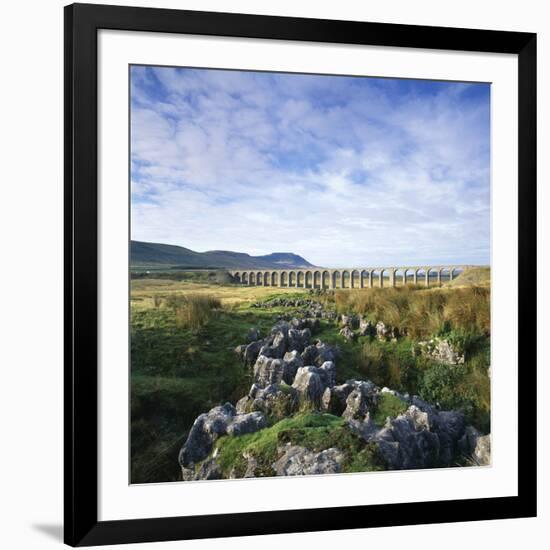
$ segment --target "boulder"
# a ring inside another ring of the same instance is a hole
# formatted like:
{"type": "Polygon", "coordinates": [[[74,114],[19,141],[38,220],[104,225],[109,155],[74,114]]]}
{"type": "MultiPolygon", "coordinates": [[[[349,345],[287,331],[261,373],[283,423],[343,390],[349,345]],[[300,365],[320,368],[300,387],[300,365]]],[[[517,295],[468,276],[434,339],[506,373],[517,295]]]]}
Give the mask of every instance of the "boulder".
{"type": "Polygon", "coordinates": [[[277,333],[281,333],[286,337],[290,328],[292,328],[291,324],[287,321],[281,320],[283,321],[279,321],[276,325],[272,327],[271,333],[274,337],[277,333]]]}
{"type": "Polygon", "coordinates": [[[465,360],[465,355],[458,350],[450,341],[440,337],[435,337],[428,341],[419,342],[417,346],[422,354],[440,363],[451,365],[463,364],[465,360]]]}
{"type": "Polygon", "coordinates": [[[413,420],[409,415],[405,414],[388,421],[385,427],[370,438],[378,443],[380,452],[389,469],[415,469],[436,467],[440,465],[439,455],[440,443],[438,435],[424,429],[417,429],[413,420]]]}
{"type": "MultiPolygon", "coordinates": [[[[200,415],[195,421],[190,431],[187,439],[180,451],[178,459],[182,470],[182,478],[190,479],[191,473],[187,470],[193,470],[196,463],[204,460],[209,455],[216,440],[223,435],[239,435],[256,431],[266,426],[266,420],[263,414],[258,412],[243,414],[238,413],[235,407],[227,403],[222,406],[215,407],[208,412],[200,415]]],[[[214,463],[208,465],[208,472],[204,471],[199,475],[199,479],[214,479],[214,463]],[[212,477],[203,477],[207,475],[212,477]]]]}
{"type": "MultiPolygon", "coordinates": [[[[316,345],[316,356],[314,362],[315,365],[320,366],[325,362],[328,361],[336,362],[338,358],[339,354],[338,348],[319,341],[316,345]]],[[[305,364],[309,364],[305,360],[304,361],[305,364]]]]}
{"type": "Polygon", "coordinates": [[[342,314],[340,318],[341,325],[344,327],[350,327],[351,323],[351,317],[347,315],[343,314],[342,314]]]}
{"type": "Polygon", "coordinates": [[[244,362],[246,366],[251,366],[255,363],[258,356],[260,352],[260,350],[264,344],[262,340],[258,340],[247,345],[246,346],[242,355],[244,362]]]}
{"type": "Polygon", "coordinates": [[[297,410],[299,403],[299,399],[298,392],[290,386],[285,385],[283,390],[281,385],[273,384],[261,389],[258,385],[253,384],[248,395],[242,398],[237,404],[237,411],[241,413],[259,411],[273,418],[281,418],[293,414],[297,410]]]}
{"type": "Polygon", "coordinates": [[[195,480],[215,480],[222,479],[222,472],[220,467],[215,458],[210,457],[203,462],[198,469],[193,478],[195,480]]]}
{"type": "Polygon", "coordinates": [[[301,353],[309,344],[311,336],[311,332],[309,328],[307,328],[300,330],[292,328],[288,332],[287,350],[292,351],[297,351],[301,353]]]}
{"type": "Polygon", "coordinates": [[[211,451],[213,443],[219,436],[225,434],[227,429],[228,424],[236,413],[236,409],[231,404],[227,403],[225,405],[216,407],[212,409],[207,413],[201,414],[194,422],[187,439],[180,451],[178,460],[181,466],[186,467],[192,467],[195,463],[205,459],[211,451]]]}
{"type": "Polygon", "coordinates": [[[236,436],[255,432],[266,427],[267,423],[266,419],[263,413],[256,411],[245,414],[239,414],[233,418],[232,422],[227,427],[226,434],[236,436]]]}
{"type": "Polygon", "coordinates": [[[247,347],[247,344],[242,344],[244,345],[239,345],[234,348],[234,352],[242,359],[244,358],[244,354],[247,347]]]}
{"type": "Polygon", "coordinates": [[[361,381],[352,383],[352,390],[348,394],[345,401],[345,409],[342,414],[342,417],[348,420],[355,419],[364,419],[368,412],[373,409],[374,405],[376,386],[372,383],[361,381]]]}
{"type": "Polygon", "coordinates": [[[277,476],[286,476],[307,475],[330,474],[341,472],[341,467],[345,457],[344,453],[340,450],[334,447],[318,452],[312,451],[300,446],[289,446],[282,449],[283,454],[272,466],[277,476]]]}
{"type": "Polygon", "coordinates": [[[307,321],[304,319],[292,318],[289,323],[292,328],[297,330],[301,330],[307,326],[307,321]]]}
{"type": "Polygon", "coordinates": [[[299,367],[305,366],[303,360],[300,354],[297,350],[293,350],[284,354],[283,361],[283,374],[282,378],[284,382],[291,386],[295,377],[297,371],[299,367]]]}
{"type": "Polygon", "coordinates": [[[475,449],[474,448],[473,456],[475,459],[477,464],[481,466],[490,465],[491,463],[491,444],[490,435],[486,435],[478,437],[475,449]]]}
{"type": "Polygon", "coordinates": [[[465,429],[464,434],[458,443],[459,448],[462,454],[470,459],[477,465],[488,465],[491,463],[490,452],[490,435],[482,435],[474,426],[467,426],[465,429]]]}
{"type": "Polygon", "coordinates": [[[359,335],[362,336],[369,336],[373,335],[374,330],[372,324],[369,320],[364,318],[360,318],[359,327],[359,335]]]}
{"type": "Polygon", "coordinates": [[[344,337],[343,338],[349,342],[355,339],[356,335],[353,330],[352,330],[347,326],[344,327],[344,328],[339,331],[339,334],[344,337]]]}
{"type": "Polygon", "coordinates": [[[389,338],[390,334],[390,329],[381,321],[379,321],[376,325],[375,330],[376,328],[376,337],[380,340],[386,340],[389,338]]]}
{"type": "Polygon", "coordinates": [[[332,361],[325,361],[317,370],[318,374],[320,375],[321,381],[325,387],[331,387],[335,385],[336,379],[336,364],[332,361]]]}
{"type": "Polygon", "coordinates": [[[309,366],[299,368],[292,386],[299,394],[301,400],[309,402],[316,406],[320,405],[322,395],[324,391],[324,386],[317,368],[309,366]]]}
{"type": "Polygon", "coordinates": [[[368,406],[366,402],[365,396],[357,389],[353,389],[346,399],[346,407],[342,415],[342,417],[348,420],[358,418],[363,419],[368,411],[368,406]]]}
{"type": "Polygon", "coordinates": [[[288,330],[284,331],[282,330],[278,330],[272,334],[272,336],[264,343],[258,353],[267,357],[277,358],[281,359],[286,351],[287,339],[288,330]]]}
{"type": "Polygon", "coordinates": [[[301,354],[302,360],[305,365],[311,365],[315,364],[316,359],[318,355],[318,349],[316,345],[308,345],[301,354]]]}
{"type": "Polygon", "coordinates": [[[259,355],[253,369],[254,382],[260,387],[265,387],[271,384],[278,384],[283,380],[283,376],[285,365],[284,361],[281,359],[276,359],[272,357],[263,355],[259,355]]]}

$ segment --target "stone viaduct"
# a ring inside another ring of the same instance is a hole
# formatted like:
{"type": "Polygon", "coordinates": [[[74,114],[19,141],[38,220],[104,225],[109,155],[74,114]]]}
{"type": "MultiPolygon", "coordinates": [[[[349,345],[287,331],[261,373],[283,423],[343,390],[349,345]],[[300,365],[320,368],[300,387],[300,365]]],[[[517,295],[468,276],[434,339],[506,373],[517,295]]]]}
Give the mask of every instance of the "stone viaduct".
{"type": "Polygon", "coordinates": [[[245,285],[260,286],[333,289],[338,288],[371,288],[375,286],[382,287],[387,283],[390,287],[410,283],[417,284],[422,283],[428,288],[431,282],[440,285],[443,279],[452,280],[456,274],[472,266],[466,265],[447,265],[442,266],[375,267],[367,268],[304,268],[300,269],[240,270],[228,270],[229,274],[238,282],[245,285]]]}

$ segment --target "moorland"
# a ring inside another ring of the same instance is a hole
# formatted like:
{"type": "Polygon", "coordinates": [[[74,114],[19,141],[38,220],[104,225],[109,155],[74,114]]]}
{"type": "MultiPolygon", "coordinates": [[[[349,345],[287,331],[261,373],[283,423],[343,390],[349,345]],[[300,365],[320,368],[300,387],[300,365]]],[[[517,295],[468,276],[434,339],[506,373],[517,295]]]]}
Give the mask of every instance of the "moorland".
{"type": "MultiPolygon", "coordinates": [[[[277,321],[301,317],[304,307],[318,306],[325,313],[316,320],[311,338],[338,349],[336,385],[351,380],[370,380],[380,388],[388,387],[402,395],[414,395],[444,410],[459,410],[464,416],[466,424],[485,434],[490,433],[490,273],[488,267],[466,270],[452,281],[445,281],[441,286],[428,288],[411,284],[390,288],[320,290],[238,285],[227,277],[196,271],[171,270],[134,273],[131,282],[131,479],[134,484],[182,480],[178,456],[196,418],[214,407],[228,403],[236,404],[249,391],[254,380],[254,369],[236,351],[249,337],[251,329],[261,335],[269,335],[277,321]],[[450,360],[433,352],[433,342],[444,342],[455,358],[450,360]],[[393,332],[379,333],[380,323],[393,332]],[[373,329],[359,330],[359,321],[365,325],[373,329]]],[[[264,442],[281,439],[291,433],[310,434],[305,439],[320,443],[311,434],[329,439],[342,430],[342,419],[331,414],[318,415],[302,409],[284,418],[267,418],[268,426],[260,432],[235,438],[218,450],[226,462],[260,434],[264,442]]],[[[385,418],[402,413],[402,405],[385,396],[376,413],[382,426],[385,418]]],[[[343,471],[359,471],[371,468],[349,459],[343,471]]],[[[463,457],[455,457],[452,465],[462,465],[463,457]]],[[[350,448],[356,449],[357,441],[352,438],[350,448]]],[[[368,452],[361,447],[357,453],[368,452]]]]}

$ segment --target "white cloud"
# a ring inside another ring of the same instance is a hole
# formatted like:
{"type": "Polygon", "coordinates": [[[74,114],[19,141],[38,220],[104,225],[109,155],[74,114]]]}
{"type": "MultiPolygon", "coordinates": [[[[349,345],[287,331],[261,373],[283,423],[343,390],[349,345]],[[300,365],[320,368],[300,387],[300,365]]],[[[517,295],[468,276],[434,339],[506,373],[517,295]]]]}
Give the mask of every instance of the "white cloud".
{"type": "Polygon", "coordinates": [[[280,75],[231,71],[192,71],[157,68],[153,71],[141,69],[132,77],[132,235],[134,239],[177,244],[196,250],[226,249],[258,254],[282,251],[299,253],[316,265],[343,266],[458,262],[487,263],[489,258],[489,175],[488,94],[477,101],[467,96],[470,88],[461,84],[435,85],[426,93],[417,92],[414,85],[397,92],[392,81],[280,75]]]}

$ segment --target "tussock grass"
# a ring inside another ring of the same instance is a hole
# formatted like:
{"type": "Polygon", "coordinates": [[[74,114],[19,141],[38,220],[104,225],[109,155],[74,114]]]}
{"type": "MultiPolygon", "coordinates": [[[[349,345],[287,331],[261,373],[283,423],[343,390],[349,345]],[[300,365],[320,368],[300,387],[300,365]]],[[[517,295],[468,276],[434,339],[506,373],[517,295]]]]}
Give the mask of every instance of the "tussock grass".
{"type": "Polygon", "coordinates": [[[222,305],[220,300],[214,296],[195,294],[189,294],[184,296],[169,296],[165,301],[167,306],[175,310],[176,326],[197,330],[206,325],[214,315],[217,310],[221,309],[222,305]]]}
{"type": "Polygon", "coordinates": [[[381,321],[391,326],[395,326],[413,338],[425,338],[432,335],[456,330],[468,333],[476,332],[486,335],[490,335],[490,290],[487,286],[468,286],[470,287],[426,289],[410,286],[391,288],[336,291],[334,295],[334,302],[339,313],[350,312],[366,315],[374,322],[381,321]]]}

